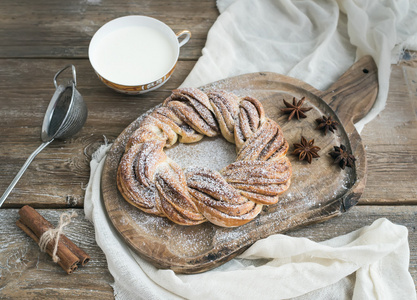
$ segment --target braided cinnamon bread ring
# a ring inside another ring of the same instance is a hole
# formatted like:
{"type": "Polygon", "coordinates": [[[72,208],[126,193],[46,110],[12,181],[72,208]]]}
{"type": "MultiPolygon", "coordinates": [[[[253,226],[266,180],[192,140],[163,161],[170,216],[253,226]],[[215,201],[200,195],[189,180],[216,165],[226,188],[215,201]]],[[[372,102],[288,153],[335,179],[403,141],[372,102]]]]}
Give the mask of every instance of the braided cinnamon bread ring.
{"type": "Polygon", "coordinates": [[[288,144],[279,125],[274,121],[266,117],[262,104],[257,99],[250,97],[239,98],[234,94],[224,91],[213,91],[206,94],[202,90],[191,88],[176,89],[165,101],[141,122],[139,127],[130,137],[126,145],[125,152],[120,162],[117,175],[117,183],[119,191],[128,202],[145,212],[167,218],[180,225],[195,225],[208,221],[218,226],[229,227],[241,226],[254,219],[261,211],[263,205],[271,205],[279,202],[279,196],[289,188],[292,174],[291,164],[286,155],[288,144]],[[199,141],[203,136],[213,136],[222,135],[226,140],[236,145],[237,158],[235,162],[226,167],[219,173],[206,168],[191,167],[184,171],[164,153],[164,148],[172,146],[178,141],[182,143],[191,143],[199,141]]]}

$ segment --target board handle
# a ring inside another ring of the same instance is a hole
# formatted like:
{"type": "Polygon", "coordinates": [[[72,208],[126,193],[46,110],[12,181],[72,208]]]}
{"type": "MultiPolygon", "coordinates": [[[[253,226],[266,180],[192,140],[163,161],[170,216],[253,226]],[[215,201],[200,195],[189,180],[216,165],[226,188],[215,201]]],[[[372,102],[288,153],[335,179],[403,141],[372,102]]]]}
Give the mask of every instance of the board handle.
{"type": "Polygon", "coordinates": [[[363,57],[354,64],[328,89],[319,96],[335,111],[345,127],[351,127],[355,123],[362,119],[370,110],[375,102],[378,92],[378,82],[377,67],[372,57],[368,55],[363,57]]]}

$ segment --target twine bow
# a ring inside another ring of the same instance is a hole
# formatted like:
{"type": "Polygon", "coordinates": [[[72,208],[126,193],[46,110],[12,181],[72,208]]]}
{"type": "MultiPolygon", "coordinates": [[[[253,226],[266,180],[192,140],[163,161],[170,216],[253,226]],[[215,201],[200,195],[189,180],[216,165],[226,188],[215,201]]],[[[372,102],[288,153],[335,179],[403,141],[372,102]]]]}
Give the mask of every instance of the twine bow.
{"type": "Polygon", "coordinates": [[[43,233],[39,241],[39,246],[42,252],[45,252],[48,244],[53,240],[55,240],[55,243],[52,255],[53,260],[56,264],[59,260],[59,258],[56,254],[58,249],[58,244],[60,236],[62,233],[64,227],[71,223],[71,218],[76,217],[78,216],[76,212],[72,212],[72,214],[64,213],[61,214],[59,222],[57,227],[55,228],[51,228],[43,233]]]}

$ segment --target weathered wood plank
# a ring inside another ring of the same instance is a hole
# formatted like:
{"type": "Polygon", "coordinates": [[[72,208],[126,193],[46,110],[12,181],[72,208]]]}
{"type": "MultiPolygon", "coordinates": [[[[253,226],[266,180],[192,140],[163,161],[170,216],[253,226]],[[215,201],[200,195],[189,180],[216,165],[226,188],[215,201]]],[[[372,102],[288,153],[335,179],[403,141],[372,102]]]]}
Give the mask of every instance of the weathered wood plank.
{"type": "Polygon", "coordinates": [[[390,89],[386,106],[379,116],[366,125],[361,135],[366,148],[368,159],[368,181],[362,199],[360,203],[369,204],[417,204],[417,188],[415,174],[417,174],[417,118],[416,114],[417,92],[417,55],[409,57],[410,59],[398,65],[393,65],[390,82],[390,89]]]}
{"type": "Polygon", "coordinates": [[[121,1],[99,0],[64,1],[42,0],[38,1],[10,0],[1,0],[0,5],[0,57],[73,57],[86,58],[88,54],[88,46],[91,38],[98,29],[107,22],[115,18],[127,15],[144,15],[157,18],[172,28],[175,33],[188,28],[192,33],[192,39],[181,50],[180,59],[197,59],[201,54],[201,50],[204,46],[208,30],[219,14],[214,1],[210,0],[198,1],[133,1],[125,0],[121,1]]]}
{"type": "MultiPolygon", "coordinates": [[[[65,234],[88,253],[92,256],[92,260],[84,267],[80,268],[73,275],[67,275],[60,267],[55,265],[47,254],[40,252],[34,242],[21,231],[14,223],[18,218],[17,209],[1,209],[0,214],[1,223],[0,232],[0,299],[30,298],[52,298],[66,299],[77,296],[83,299],[113,299],[113,292],[109,284],[113,283],[113,278],[108,272],[104,254],[95,242],[93,225],[84,219],[84,215],[81,209],[76,210],[79,215],[72,224],[65,228],[65,234]]],[[[318,242],[344,234],[368,225],[379,218],[386,218],[394,223],[406,226],[409,231],[409,240],[411,253],[409,270],[416,284],[417,282],[417,230],[416,225],[417,207],[413,206],[355,206],[348,213],[320,224],[311,225],[304,228],[288,232],[289,236],[306,237],[318,242]]],[[[38,211],[55,225],[60,213],[73,210],[51,210],[47,209],[38,211]]]]}
{"type": "MultiPolygon", "coordinates": [[[[67,299],[77,297],[81,299],[113,299],[113,291],[110,285],[114,280],[108,271],[105,255],[98,246],[95,241],[93,225],[85,219],[82,209],[75,209],[79,216],[72,221],[64,230],[67,237],[91,256],[91,261],[85,266],[80,268],[71,275],[67,275],[46,253],[41,253],[37,244],[14,224],[19,217],[17,209],[1,209],[0,214],[1,223],[0,232],[0,299],[37,299],[44,298],[67,299]]],[[[61,212],[70,212],[74,210],[38,210],[42,215],[53,224],[57,224],[61,212]]]]}

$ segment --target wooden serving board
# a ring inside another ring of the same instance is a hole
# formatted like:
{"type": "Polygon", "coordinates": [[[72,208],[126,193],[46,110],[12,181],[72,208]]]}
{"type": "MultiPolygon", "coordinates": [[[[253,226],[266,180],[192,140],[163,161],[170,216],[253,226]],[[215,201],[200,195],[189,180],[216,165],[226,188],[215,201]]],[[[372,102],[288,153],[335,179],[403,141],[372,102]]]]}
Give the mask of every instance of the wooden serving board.
{"type": "MultiPolygon", "coordinates": [[[[137,127],[144,116],[141,116],[126,128],[115,141],[107,156],[102,177],[102,194],[109,217],[117,231],[131,248],[142,257],[160,268],[167,268],[179,273],[196,273],[206,271],[225,263],[242,252],[259,239],[312,223],[321,222],[340,215],[357,203],[365,187],[367,166],[365,152],[360,137],[353,124],[367,113],[375,101],[378,89],[377,69],[371,57],[365,57],[356,63],[335,83],[327,91],[320,91],[305,83],[293,78],[273,73],[253,73],[222,80],[202,87],[204,91],[220,89],[228,90],[240,96],[253,96],[263,103],[267,116],[277,121],[290,145],[288,155],[293,167],[292,185],[276,205],[266,206],[257,218],[245,225],[235,228],[222,228],[207,222],[196,226],[179,226],[166,219],[147,214],[128,204],[118,192],[116,184],[116,174],[118,165],[128,138],[137,127]],[[292,144],[300,142],[301,135],[315,140],[315,144],[321,148],[320,157],[313,160],[311,165],[291,154],[293,150],[292,144]],[[308,99],[304,104],[314,108],[307,113],[306,119],[288,121],[280,109],[284,107],[283,100],[291,101],[293,97],[299,99],[304,96],[308,99]],[[332,149],[341,144],[346,145],[353,153],[357,159],[355,168],[340,169],[328,154],[332,149]],[[329,133],[325,136],[321,131],[315,129],[315,119],[324,115],[330,115],[344,125],[338,127],[336,134],[329,133]]],[[[212,169],[218,169],[233,161],[234,146],[219,137],[210,139],[206,138],[197,144],[187,145],[180,144],[165,152],[182,167],[203,161],[207,164],[207,159],[200,159],[208,156],[214,147],[217,151],[212,160],[212,169]],[[226,159],[215,159],[225,155],[226,159]]]]}

